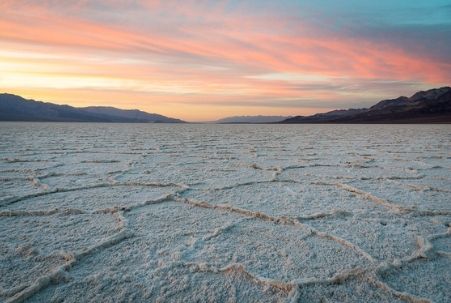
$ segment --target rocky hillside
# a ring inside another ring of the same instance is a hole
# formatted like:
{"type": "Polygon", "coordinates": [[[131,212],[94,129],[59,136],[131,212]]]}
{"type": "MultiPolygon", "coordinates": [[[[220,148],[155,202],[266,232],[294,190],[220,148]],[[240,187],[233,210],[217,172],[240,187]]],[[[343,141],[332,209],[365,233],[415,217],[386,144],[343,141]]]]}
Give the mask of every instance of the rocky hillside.
{"type": "Polygon", "coordinates": [[[443,88],[433,89],[426,91],[421,91],[416,93],[410,97],[399,97],[395,99],[384,100],[379,102],[370,108],[341,110],[335,110],[327,113],[317,114],[310,116],[298,116],[284,120],[280,123],[451,123],[451,87],[441,87],[443,88]]]}

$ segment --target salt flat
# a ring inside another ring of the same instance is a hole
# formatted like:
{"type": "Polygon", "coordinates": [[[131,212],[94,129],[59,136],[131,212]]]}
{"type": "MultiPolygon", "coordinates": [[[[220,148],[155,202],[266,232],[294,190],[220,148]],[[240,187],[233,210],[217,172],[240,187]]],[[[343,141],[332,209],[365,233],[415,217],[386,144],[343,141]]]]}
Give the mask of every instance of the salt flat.
{"type": "Polygon", "coordinates": [[[227,125],[90,124],[52,123],[0,123],[0,301],[9,302],[344,302],[449,302],[451,295],[451,125],[227,125]]]}

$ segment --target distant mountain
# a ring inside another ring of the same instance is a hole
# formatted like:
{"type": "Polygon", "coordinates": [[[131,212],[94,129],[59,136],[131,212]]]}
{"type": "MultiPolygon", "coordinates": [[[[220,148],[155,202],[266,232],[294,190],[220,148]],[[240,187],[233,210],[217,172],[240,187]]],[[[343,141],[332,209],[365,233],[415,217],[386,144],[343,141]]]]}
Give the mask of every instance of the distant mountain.
{"type": "Polygon", "coordinates": [[[148,123],[183,123],[184,121],[178,119],[170,118],[156,114],[151,114],[138,110],[124,110],[111,107],[92,107],[78,108],[66,105],[60,105],[38,101],[25,99],[19,96],[5,93],[0,95],[0,121],[41,121],[64,122],[124,122],[135,123],[139,122],[148,123]]]}
{"type": "Polygon", "coordinates": [[[394,99],[380,101],[380,102],[369,108],[341,110],[335,110],[330,112],[308,116],[298,116],[284,120],[279,123],[451,123],[451,87],[443,87],[441,88],[418,92],[409,98],[404,96],[394,99]]]}
{"type": "Polygon", "coordinates": [[[291,117],[289,116],[265,116],[260,115],[256,116],[236,116],[223,118],[213,122],[215,123],[222,124],[243,123],[273,123],[282,121],[287,119],[291,117]]]}

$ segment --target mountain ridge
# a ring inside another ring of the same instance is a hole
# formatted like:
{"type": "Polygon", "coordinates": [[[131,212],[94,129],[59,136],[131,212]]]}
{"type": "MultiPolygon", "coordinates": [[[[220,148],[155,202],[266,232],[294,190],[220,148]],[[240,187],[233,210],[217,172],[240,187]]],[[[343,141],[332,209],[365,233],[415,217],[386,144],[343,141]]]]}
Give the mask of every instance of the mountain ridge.
{"type": "MultiPolygon", "coordinates": [[[[211,122],[218,124],[269,123],[295,124],[302,123],[451,123],[451,87],[449,86],[417,92],[410,97],[403,96],[393,99],[382,100],[368,108],[346,109],[339,109],[324,113],[320,113],[308,116],[296,116],[292,117],[280,116],[266,116],[262,115],[250,116],[239,116],[227,117],[211,122]]],[[[181,120],[153,113],[149,113],[136,109],[123,109],[107,106],[99,106],[77,107],[27,99],[13,94],[3,93],[0,96],[0,121],[31,121],[54,122],[104,122],[127,123],[187,123],[181,120]]]]}
{"type": "Polygon", "coordinates": [[[62,105],[30,99],[26,99],[20,96],[3,92],[0,96],[0,121],[25,121],[48,122],[105,122],[128,123],[186,123],[178,119],[172,118],[157,114],[149,113],[135,109],[131,110],[120,109],[112,107],[97,106],[83,107],[75,107],[67,105],[62,105]]]}
{"type": "Polygon", "coordinates": [[[285,124],[318,123],[451,123],[451,87],[442,87],[440,88],[432,89],[425,91],[420,91],[414,94],[410,97],[403,96],[393,99],[383,100],[368,108],[352,109],[334,110],[326,113],[322,113],[309,116],[297,116],[278,122],[285,124]]]}

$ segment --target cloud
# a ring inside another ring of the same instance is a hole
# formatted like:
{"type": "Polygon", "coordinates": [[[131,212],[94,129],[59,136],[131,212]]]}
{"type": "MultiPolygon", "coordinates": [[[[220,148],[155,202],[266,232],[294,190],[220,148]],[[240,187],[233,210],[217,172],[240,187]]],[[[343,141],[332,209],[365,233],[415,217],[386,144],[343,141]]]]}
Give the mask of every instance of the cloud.
{"type": "MultiPolygon", "coordinates": [[[[354,27],[337,30],[324,30],[289,3],[285,6],[266,3],[253,7],[248,3],[220,1],[208,2],[131,1],[40,1],[3,1],[0,8],[0,40],[3,48],[0,52],[0,66],[3,72],[0,82],[1,87],[16,91],[33,89],[41,94],[47,89],[49,96],[52,89],[83,92],[83,96],[91,95],[102,100],[110,99],[111,105],[122,101],[110,96],[127,96],[141,100],[136,106],[163,106],[167,104],[185,104],[202,105],[213,110],[219,106],[271,107],[302,108],[312,106],[333,108],[333,102],[340,107],[349,104],[366,104],[370,100],[414,92],[416,89],[449,83],[451,79],[451,64],[448,59],[449,39],[445,38],[449,31],[447,25],[387,25],[386,21],[358,29],[354,27]],[[434,51],[429,52],[415,45],[426,41],[430,45],[441,39],[434,51]],[[148,98],[136,97],[145,94],[148,98]]],[[[327,29],[335,21],[324,19],[327,29]]]]}

